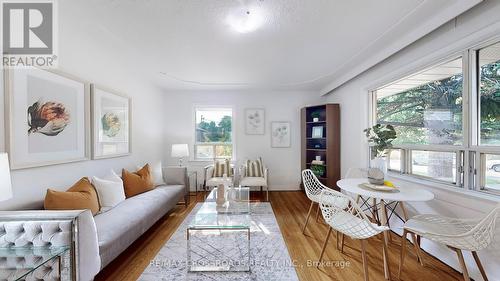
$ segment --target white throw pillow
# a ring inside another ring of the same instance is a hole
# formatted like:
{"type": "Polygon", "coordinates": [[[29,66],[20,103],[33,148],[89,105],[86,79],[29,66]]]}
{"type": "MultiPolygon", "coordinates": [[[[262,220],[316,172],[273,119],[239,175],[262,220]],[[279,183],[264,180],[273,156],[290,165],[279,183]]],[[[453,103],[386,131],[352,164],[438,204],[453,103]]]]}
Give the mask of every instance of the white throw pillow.
{"type": "MultiPolygon", "coordinates": [[[[161,160],[159,162],[152,164],[150,164],[152,176],[153,176],[154,183],[155,187],[157,186],[164,185],[166,184],[163,173],[161,160]]],[[[138,170],[142,168],[143,167],[137,166],[137,168],[138,170]]]]}
{"type": "Polygon", "coordinates": [[[101,206],[100,213],[105,212],[111,209],[121,202],[125,200],[125,194],[122,180],[117,174],[113,172],[104,179],[96,177],[92,177],[92,182],[97,192],[100,205],[101,206]]]}

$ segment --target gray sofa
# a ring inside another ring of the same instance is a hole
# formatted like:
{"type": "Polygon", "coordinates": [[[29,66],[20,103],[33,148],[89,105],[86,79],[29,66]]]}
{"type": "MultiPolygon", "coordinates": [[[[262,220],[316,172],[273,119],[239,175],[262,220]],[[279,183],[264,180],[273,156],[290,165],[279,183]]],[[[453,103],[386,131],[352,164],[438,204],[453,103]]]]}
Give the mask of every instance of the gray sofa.
{"type": "Polygon", "coordinates": [[[170,167],[163,170],[167,184],[127,199],[108,211],[93,217],[89,210],[68,212],[46,211],[0,212],[0,247],[12,247],[21,246],[34,241],[56,246],[71,240],[71,233],[61,236],[59,228],[55,229],[59,235],[50,232],[52,228],[44,228],[43,225],[47,223],[39,219],[50,218],[52,224],[56,218],[63,216],[67,217],[69,212],[74,214],[76,219],[75,257],[77,264],[77,279],[84,281],[92,280],[98,272],[112,261],[155,223],[172,209],[181,199],[188,205],[189,187],[186,168],[176,167],[170,167]],[[26,235],[25,229],[41,229],[47,232],[40,235],[26,235]],[[15,219],[1,221],[2,216],[8,216],[15,219]],[[41,237],[48,240],[39,241],[41,237]],[[54,237],[58,237],[56,241],[54,237]]]}

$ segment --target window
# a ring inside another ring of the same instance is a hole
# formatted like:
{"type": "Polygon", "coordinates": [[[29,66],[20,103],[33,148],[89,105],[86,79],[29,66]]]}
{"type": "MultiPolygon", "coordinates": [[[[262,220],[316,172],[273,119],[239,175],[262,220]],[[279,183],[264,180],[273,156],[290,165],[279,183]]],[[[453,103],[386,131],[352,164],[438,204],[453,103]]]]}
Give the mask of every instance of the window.
{"type": "Polygon", "coordinates": [[[392,150],[388,158],[389,170],[404,171],[408,174],[453,184],[457,184],[456,177],[458,168],[456,155],[464,141],[463,126],[462,122],[463,118],[463,78],[462,57],[458,57],[409,76],[375,91],[376,99],[376,117],[377,123],[394,125],[398,138],[392,143],[400,150],[392,150]],[[408,164],[396,159],[401,159],[401,153],[406,154],[404,159],[410,159],[408,164]],[[440,151],[439,146],[447,147],[445,151],[440,151]]]}
{"type": "Polygon", "coordinates": [[[499,43],[489,46],[478,51],[479,71],[478,70],[479,80],[480,112],[480,144],[485,145],[500,145],[500,41],[499,43]]]}
{"type": "Polygon", "coordinates": [[[467,49],[453,57],[391,83],[372,92],[373,123],[392,124],[395,128],[399,137],[393,142],[394,148],[387,152],[388,167],[390,171],[425,180],[434,181],[466,189],[500,195],[500,41],[490,42],[467,49]]]}
{"type": "Polygon", "coordinates": [[[485,190],[500,191],[500,155],[483,154],[484,164],[485,165],[484,182],[483,187],[485,190]]]}
{"type": "Polygon", "coordinates": [[[233,158],[233,127],[232,108],[195,108],[195,159],[202,160],[208,160],[226,158],[233,158]]]}
{"type": "Polygon", "coordinates": [[[392,124],[396,129],[398,136],[394,144],[416,144],[459,145],[463,143],[462,122],[463,79],[462,70],[462,59],[458,58],[443,64],[438,65],[382,88],[376,91],[377,101],[377,122],[383,124],[392,124]]]}
{"type": "Polygon", "coordinates": [[[439,181],[447,182],[456,183],[456,178],[457,158],[455,153],[451,152],[430,151],[412,150],[411,153],[411,174],[429,178],[439,181]]]}
{"type": "Polygon", "coordinates": [[[395,150],[390,150],[388,153],[388,169],[392,171],[400,172],[402,171],[401,166],[401,150],[397,149],[395,150]]]}

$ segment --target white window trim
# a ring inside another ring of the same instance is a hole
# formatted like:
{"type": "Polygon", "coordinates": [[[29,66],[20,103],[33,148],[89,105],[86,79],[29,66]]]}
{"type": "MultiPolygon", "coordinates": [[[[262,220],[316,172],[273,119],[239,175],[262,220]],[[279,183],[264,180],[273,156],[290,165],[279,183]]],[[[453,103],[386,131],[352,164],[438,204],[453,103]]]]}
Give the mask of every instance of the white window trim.
{"type": "MultiPolygon", "coordinates": [[[[192,126],[192,136],[190,146],[193,152],[190,156],[189,162],[212,163],[216,158],[206,159],[196,158],[196,146],[198,145],[196,141],[196,111],[205,109],[208,110],[227,109],[231,109],[232,113],[232,137],[231,144],[233,149],[232,150],[233,154],[232,155],[231,162],[235,163],[236,159],[236,138],[237,132],[235,107],[232,105],[208,104],[194,104],[192,108],[192,115],[191,113],[192,118],[191,122],[192,126]]],[[[224,145],[224,143],[206,143],[206,145],[214,145],[218,144],[220,145],[224,145]]]]}
{"type": "MultiPolygon", "coordinates": [[[[402,149],[401,161],[406,161],[401,164],[401,172],[389,171],[389,176],[410,182],[423,183],[430,186],[451,190],[485,199],[498,199],[500,192],[484,189],[485,166],[482,162],[482,154],[500,154],[500,146],[478,146],[480,136],[477,132],[480,125],[479,104],[479,93],[476,87],[477,79],[476,67],[477,59],[476,52],[485,47],[500,42],[500,36],[497,29],[496,35],[477,43],[468,45],[461,51],[442,56],[438,59],[429,60],[424,64],[420,63],[420,67],[406,68],[404,72],[400,71],[398,76],[392,75],[391,79],[385,79],[383,83],[379,83],[367,88],[369,103],[369,111],[368,126],[376,125],[377,107],[376,90],[427,69],[458,57],[462,57],[463,67],[463,104],[462,108],[463,120],[462,130],[463,134],[463,144],[458,146],[442,145],[403,145],[395,146],[394,149],[402,149]],[[408,173],[408,161],[411,161],[408,156],[411,150],[427,150],[457,152],[457,159],[456,184],[448,183],[408,173]],[[463,170],[463,182],[459,181],[461,170],[463,170]],[[463,162],[463,168],[459,164],[463,162]]],[[[370,163],[370,157],[368,157],[368,166],[370,163]]]]}

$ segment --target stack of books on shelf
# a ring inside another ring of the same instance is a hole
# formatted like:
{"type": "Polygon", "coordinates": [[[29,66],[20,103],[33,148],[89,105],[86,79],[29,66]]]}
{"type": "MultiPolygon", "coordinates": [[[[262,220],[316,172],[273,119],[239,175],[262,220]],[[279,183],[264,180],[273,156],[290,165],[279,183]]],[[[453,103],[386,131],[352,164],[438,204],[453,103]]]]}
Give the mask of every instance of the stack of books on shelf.
{"type": "Polygon", "coordinates": [[[324,165],[324,161],[322,160],[312,160],[311,163],[311,165],[324,165]]]}

